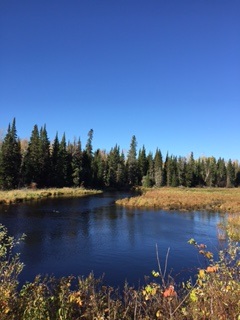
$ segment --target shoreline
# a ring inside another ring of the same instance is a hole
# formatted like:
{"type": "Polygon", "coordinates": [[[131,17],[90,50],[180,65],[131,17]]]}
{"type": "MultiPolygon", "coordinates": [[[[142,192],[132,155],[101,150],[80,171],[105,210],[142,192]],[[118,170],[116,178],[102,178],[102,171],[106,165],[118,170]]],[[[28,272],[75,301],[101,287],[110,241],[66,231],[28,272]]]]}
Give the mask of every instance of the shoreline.
{"type": "Polygon", "coordinates": [[[64,188],[60,188],[38,189],[20,189],[5,191],[0,191],[0,205],[9,205],[11,204],[23,202],[44,199],[42,198],[57,197],[81,197],[103,193],[103,191],[99,190],[79,188],[71,188],[65,187],[64,188]]]}

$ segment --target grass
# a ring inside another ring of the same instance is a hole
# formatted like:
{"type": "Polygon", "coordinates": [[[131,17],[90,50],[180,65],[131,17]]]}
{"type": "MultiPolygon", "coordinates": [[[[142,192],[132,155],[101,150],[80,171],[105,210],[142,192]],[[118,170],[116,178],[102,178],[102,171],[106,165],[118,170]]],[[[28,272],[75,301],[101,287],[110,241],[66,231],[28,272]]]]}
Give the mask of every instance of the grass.
{"type": "Polygon", "coordinates": [[[145,208],[156,208],[164,210],[191,211],[206,211],[228,213],[226,225],[218,225],[219,239],[225,240],[227,234],[233,240],[240,241],[240,188],[172,188],[162,187],[164,188],[152,189],[141,189],[143,193],[139,196],[121,199],[116,201],[117,204],[128,207],[145,208]]]}
{"type": "Polygon", "coordinates": [[[79,188],[70,188],[64,187],[66,188],[60,188],[38,189],[24,189],[5,191],[0,191],[0,204],[8,204],[27,201],[32,200],[38,200],[43,198],[52,197],[60,197],[58,196],[64,197],[62,196],[69,197],[79,197],[96,194],[101,193],[103,192],[99,190],[98,190],[79,188]]]}
{"type": "Polygon", "coordinates": [[[157,189],[142,189],[143,193],[139,196],[117,200],[116,203],[123,206],[130,207],[151,207],[167,210],[192,211],[203,210],[227,213],[240,213],[240,188],[170,188],[164,187],[157,189]]]}

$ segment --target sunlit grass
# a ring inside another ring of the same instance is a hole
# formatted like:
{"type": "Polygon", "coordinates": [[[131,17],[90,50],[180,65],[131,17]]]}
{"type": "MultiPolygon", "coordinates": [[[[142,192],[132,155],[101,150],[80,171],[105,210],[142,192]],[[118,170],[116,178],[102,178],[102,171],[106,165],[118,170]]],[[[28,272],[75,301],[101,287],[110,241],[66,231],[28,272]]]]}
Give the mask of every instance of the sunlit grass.
{"type": "Polygon", "coordinates": [[[21,202],[49,197],[65,196],[78,197],[95,194],[101,193],[102,191],[90,189],[78,188],[70,188],[64,187],[66,188],[61,188],[39,189],[25,189],[6,191],[0,191],[0,204],[8,204],[12,203],[21,202]]]}
{"type": "Polygon", "coordinates": [[[228,236],[233,240],[238,241],[240,241],[240,214],[236,214],[232,215],[229,215],[227,221],[227,228],[226,226],[228,236]]]}
{"type": "Polygon", "coordinates": [[[123,206],[140,207],[153,207],[165,210],[178,210],[182,211],[203,210],[228,213],[240,213],[240,188],[160,188],[158,189],[144,189],[142,195],[134,197],[117,200],[116,203],[123,206]]]}
{"type": "Polygon", "coordinates": [[[228,217],[225,225],[218,225],[219,237],[220,238],[225,240],[226,234],[234,240],[240,241],[240,188],[161,188],[157,189],[142,189],[142,195],[115,201],[117,204],[128,207],[149,208],[156,208],[164,210],[191,211],[206,211],[228,213],[228,217]]]}

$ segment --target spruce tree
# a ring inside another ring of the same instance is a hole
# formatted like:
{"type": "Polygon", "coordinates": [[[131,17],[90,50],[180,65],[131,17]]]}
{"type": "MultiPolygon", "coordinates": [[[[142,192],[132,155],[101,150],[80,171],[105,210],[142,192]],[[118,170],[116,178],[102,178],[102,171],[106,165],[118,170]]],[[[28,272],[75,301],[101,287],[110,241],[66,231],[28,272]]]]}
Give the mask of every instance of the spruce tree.
{"type": "Polygon", "coordinates": [[[220,157],[217,162],[217,187],[226,187],[227,183],[227,173],[226,164],[224,159],[220,157]]]}
{"type": "Polygon", "coordinates": [[[0,176],[1,174],[0,182],[1,180],[1,187],[4,189],[14,189],[18,187],[19,183],[20,172],[21,160],[21,152],[20,141],[17,136],[16,123],[15,118],[14,118],[11,125],[9,124],[8,128],[7,133],[2,143],[0,157],[1,157],[0,161],[1,167],[0,176]]]}
{"type": "Polygon", "coordinates": [[[186,167],[186,175],[185,173],[186,181],[185,179],[187,188],[188,187],[192,187],[196,186],[195,175],[195,162],[193,153],[192,151],[189,159],[188,159],[186,167]]]}
{"type": "Polygon", "coordinates": [[[229,188],[234,187],[235,185],[235,169],[231,159],[230,158],[227,164],[227,182],[226,186],[229,188]]]}
{"type": "Polygon", "coordinates": [[[40,145],[40,138],[39,133],[38,126],[35,124],[31,134],[26,153],[23,159],[23,163],[22,170],[23,181],[25,185],[38,185],[40,181],[40,174],[39,170],[40,166],[40,156],[41,152],[40,145]]]}
{"type": "Polygon", "coordinates": [[[154,174],[155,186],[158,187],[162,186],[163,182],[163,162],[162,155],[161,151],[157,148],[156,153],[155,151],[154,162],[154,174]]]}
{"type": "Polygon", "coordinates": [[[142,149],[139,150],[138,159],[138,181],[142,181],[142,178],[147,175],[148,167],[148,161],[147,159],[145,146],[143,145],[142,149]]]}
{"type": "Polygon", "coordinates": [[[45,124],[44,127],[41,127],[39,136],[40,140],[39,145],[40,143],[39,168],[39,187],[48,187],[50,184],[50,170],[51,166],[50,155],[50,144],[47,133],[46,126],[45,124]]]}
{"type": "Polygon", "coordinates": [[[66,137],[64,132],[61,141],[59,145],[58,164],[58,187],[60,187],[69,186],[70,184],[68,173],[69,172],[68,168],[69,162],[69,156],[67,150],[66,137]]]}
{"type": "Polygon", "coordinates": [[[127,160],[128,170],[128,184],[131,186],[137,185],[138,181],[137,182],[138,176],[138,175],[137,156],[137,141],[135,135],[133,135],[131,141],[130,148],[128,152],[127,160]]]}
{"type": "Polygon", "coordinates": [[[73,184],[75,187],[79,187],[81,185],[81,181],[82,163],[82,153],[80,137],[77,142],[75,141],[74,141],[72,153],[72,163],[71,161],[72,169],[72,174],[73,184]]]}
{"type": "Polygon", "coordinates": [[[92,169],[93,151],[92,145],[93,135],[93,130],[91,129],[88,133],[88,137],[85,149],[83,150],[82,159],[82,169],[83,167],[82,173],[83,185],[86,187],[88,187],[92,185],[92,181],[93,177],[92,176],[92,169]]]}
{"type": "Polygon", "coordinates": [[[101,149],[97,149],[94,153],[92,161],[92,183],[93,187],[102,188],[107,185],[108,185],[107,171],[107,156],[105,152],[100,150],[101,149]]]}
{"type": "Polygon", "coordinates": [[[59,151],[60,145],[58,135],[58,133],[57,132],[53,142],[51,155],[50,160],[51,158],[51,166],[50,181],[50,185],[54,187],[57,187],[59,183],[58,178],[59,170],[60,172],[59,165],[59,151]]]}

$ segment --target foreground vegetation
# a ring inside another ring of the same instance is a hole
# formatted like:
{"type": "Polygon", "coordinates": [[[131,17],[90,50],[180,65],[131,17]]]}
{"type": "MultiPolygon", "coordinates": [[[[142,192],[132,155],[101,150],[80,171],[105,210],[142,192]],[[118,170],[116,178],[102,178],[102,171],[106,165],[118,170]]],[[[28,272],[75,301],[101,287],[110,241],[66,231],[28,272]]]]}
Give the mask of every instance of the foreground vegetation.
{"type": "Polygon", "coordinates": [[[93,190],[81,188],[68,188],[64,187],[66,188],[60,188],[38,189],[24,189],[18,190],[4,191],[0,191],[0,204],[7,204],[32,200],[38,200],[43,198],[52,197],[66,196],[67,197],[71,196],[72,197],[79,197],[96,194],[101,193],[103,192],[98,190],[93,190]]]}
{"type": "Polygon", "coordinates": [[[95,279],[93,273],[85,278],[81,277],[75,278],[71,276],[58,279],[53,277],[45,277],[37,276],[33,282],[25,284],[19,288],[18,277],[24,267],[18,255],[13,254],[13,249],[18,242],[13,237],[9,236],[6,228],[0,224],[0,320],[94,320],[114,319],[139,320],[167,319],[178,320],[200,320],[204,319],[221,320],[239,320],[240,314],[240,272],[239,249],[238,244],[230,240],[227,249],[219,253],[219,261],[213,261],[211,252],[209,252],[204,244],[199,244],[193,239],[189,239],[189,244],[194,246],[206,259],[206,268],[199,270],[194,282],[188,281],[180,285],[176,285],[173,279],[165,274],[165,267],[158,260],[159,271],[152,271],[152,278],[143,286],[138,288],[130,287],[126,284],[122,292],[116,288],[109,287],[104,284],[103,279],[95,279]]]}

